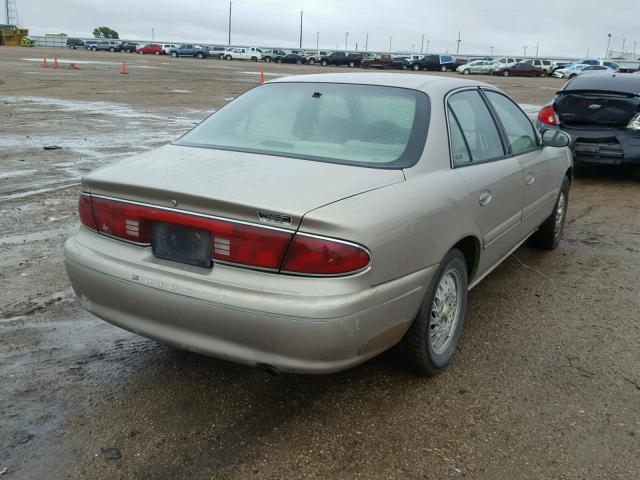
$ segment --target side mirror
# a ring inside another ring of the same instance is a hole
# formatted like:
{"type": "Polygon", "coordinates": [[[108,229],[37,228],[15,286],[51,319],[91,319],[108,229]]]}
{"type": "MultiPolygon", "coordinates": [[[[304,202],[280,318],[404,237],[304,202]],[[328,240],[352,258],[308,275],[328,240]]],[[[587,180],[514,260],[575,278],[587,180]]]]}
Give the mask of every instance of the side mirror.
{"type": "Polygon", "coordinates": [[[564,132],[560,130],[552,129],[545,129],[542,134],[542,141],[544,145],[554,147],[565,147],[569,145],[571,141],[569,135],[564,132]]]}

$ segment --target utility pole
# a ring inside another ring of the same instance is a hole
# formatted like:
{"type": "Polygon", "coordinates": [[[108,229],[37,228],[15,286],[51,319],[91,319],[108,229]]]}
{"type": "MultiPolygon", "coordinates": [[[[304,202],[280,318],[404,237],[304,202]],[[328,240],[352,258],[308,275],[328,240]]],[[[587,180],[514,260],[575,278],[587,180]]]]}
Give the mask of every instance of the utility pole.
{"type": "Polygon", "coordinates": [[[390,36],[389,43],[389,53],[391,53],[392,43],[392,36],[390,36]]]}
{"type": "Polygon", "coordinates": [[[345,37],[345,53],[348,49],[348,40],[349,32],[346,32],[345,37]]]}
{"type": "Polygon", "coordinates": [[[633,58],[635,61],[636,57],[636,41],[634,41],[633,54],[633,58]]]}
{"type": "Polygon", "coordinates": [[[231,21],[232,7],[232,3],[230,0],[229,4],[229,8],[228,27],[228,44],[230,47],[231,43],[231,21]]]}
{"type": "Polygon", "coordinates": [[[302,46],[302,42],[303,26],[303,12],[301,9],[300,16],[300,32],[299,47],[301,50],[302,46]]]}
{"type": "Polygon", "coordinates": [[[623,38],[622,41],[622,50],[621,48],[622,55],[624,58],[624,54],[625,48],[626,38],[623,38]]]}
{"type": "Polygon", "coordinates": [[[429,52],[429,46],[430,40],[427,40],[426,45],[426,52],[424,53],[428,54],[429,52]]]}
{"type": "Polygon", "coordinates": [[[539,41],[538,39],[536,46],[536,58],[538,57],[539,49],[539,41]]]}
{"type": "Polygon", "coordinates": [[[155,37],[154,28],[152,28],[152,42],[155,42],[155,37]]]}
{"type": "Polygon", "coordinates": [[[586,58],[588,59],[589,58],[590,48],[587,48],[586,58]]]}
{"type": "Polygon", "coordinates": [[[523,56],[526,57],[526,53],[528,48],[526,44],[522,46],[523,50],[523,56]]]}
{"type": "Polygon", "coordinates": [[[316,52],[319,56],[319,32],[316,32],[316,48],[317,52],[316,52]]]}
{"type": "Polygon", "coordinates": [[[605,53],[605,57],[603,58],[609,58],[609,51],[612,34],[610,33],[607,34],[608,38],[607,47],[605,53]]]}
{"type": "Polygon", "coordinates": [[[490,48],[490,55],[493,56],[494,47],[492,45],[490,48]]]}
{"type": "Polygon", "coordinates": [[[459,33],[457,41],[457,47],[456,54],[460,53],[459,52],[459,49],[461,41],[461,33],[459,30],[459,33]]]}
{"type": "Polygon", "coordinates": [[[415,43],[412,44],[412,51],[411,49],[412,56],[414,54],[415,50],[415,43]]]}
{"type": "Polygon", "coordinates": [[[355,47],[355,51],[358,52],[358,43],[356,40],[355,47]]]}
{"type": "Polygon", "coordinates": [[[368,43],[369,33],[366,33],[365,50],[366,53],[368,50],[368,43]]]}
{"type": "Polygon", "coordinates": [[[420,53],[421,54],[423,53],[424,43],[425,38],[425,34],[422,34],[421,46],[420,53]]]}

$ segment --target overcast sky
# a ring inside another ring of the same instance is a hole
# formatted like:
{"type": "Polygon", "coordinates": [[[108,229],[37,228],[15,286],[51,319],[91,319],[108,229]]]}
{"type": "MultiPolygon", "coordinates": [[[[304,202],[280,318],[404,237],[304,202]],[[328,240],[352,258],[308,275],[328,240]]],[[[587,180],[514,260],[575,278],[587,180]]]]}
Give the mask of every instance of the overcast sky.
{"type": "MultiPolygon", "coordinates": [[[[425,37],[424,49],[433,52],[455,52],[458,31],[462,32],[461,53],[488,53],[493,45],[495,54],[523,55],[523,44],[528,46],[527,55],[534,55],[537,41],[540,56],[586,56],[588,50],[591,57],[603,56],[607,45],[607,32],[612,34],[612,49],[621,50],[622,39],[626,37],[625,51],[633,51],[635,41],[639,43],[637,51],[640,57],[640,0],[429,0],[233,0],[231,44],[298,47],[300,10],[304,10],[303,29],[303,47],[313,49],[316,45],[316,32],[319,32],[320,49],[345,49],[345,33],[349,31],[348,50],[363,49],[369,32],[368,50],[388,51],[391,36],[393,51],[420,51],[423,33],[425,37]]],[[[29,28],[33,35],[64,32],[71,36],[91,36],[92,29],[105,24],[119,32],[121,38],[150,40],[152,27],[157,41],[177,42],[186,41],[221,44],[227,44],[229,2],[224,0],[17,0],[20,25],[29,28]]]]}

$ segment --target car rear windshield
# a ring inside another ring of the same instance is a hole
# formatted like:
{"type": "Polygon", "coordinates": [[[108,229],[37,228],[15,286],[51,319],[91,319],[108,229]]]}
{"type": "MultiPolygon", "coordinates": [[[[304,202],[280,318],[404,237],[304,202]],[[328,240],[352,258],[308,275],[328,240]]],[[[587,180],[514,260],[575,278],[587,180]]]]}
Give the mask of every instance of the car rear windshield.
{"type": "Polygon", "coordinates": [[[175,142],[180,145],[265,154],[336,163],[382,168],[403,168],[414,164],[422,153],[427,134],[429,103],[427,94],[415,90],[393,87],[350,84],[323,83],[283,82],[262,85],[251,90],[232,101],[175,142]]]}

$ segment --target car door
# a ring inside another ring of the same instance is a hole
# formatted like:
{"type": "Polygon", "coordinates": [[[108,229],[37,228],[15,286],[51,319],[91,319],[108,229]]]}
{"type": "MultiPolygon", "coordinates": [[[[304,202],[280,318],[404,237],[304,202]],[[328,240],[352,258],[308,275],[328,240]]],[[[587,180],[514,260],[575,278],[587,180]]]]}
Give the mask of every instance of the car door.
{"type": "Polygon", "coordinates": [[[556,197],[556,193],[551,181],[551,163],[554,157],[552,149],[543,147],[533,125],[527,116],[512,100],[502,93],[487,89],[483,91],[496,116],[501,127],[508,147],[508,154],[518,159],[522,168],[524,177],[523,196],[523,224],[526,231],[530,232],[538,227],[549,215],[556,197]]]}
{"type": "Polygon", "coordinates": [[[452,166],[464,180],[469,190],[468,207],[472,212],[482,236],[482,250],[480,271],[492,266],[517,246],[524,237],[522,226],[522,206],[523,172],[518,158],[509,156],[497,122],[485,99],[477,87],[453,92],[447,98],[447,110],[452,160],[452,166]]]}

